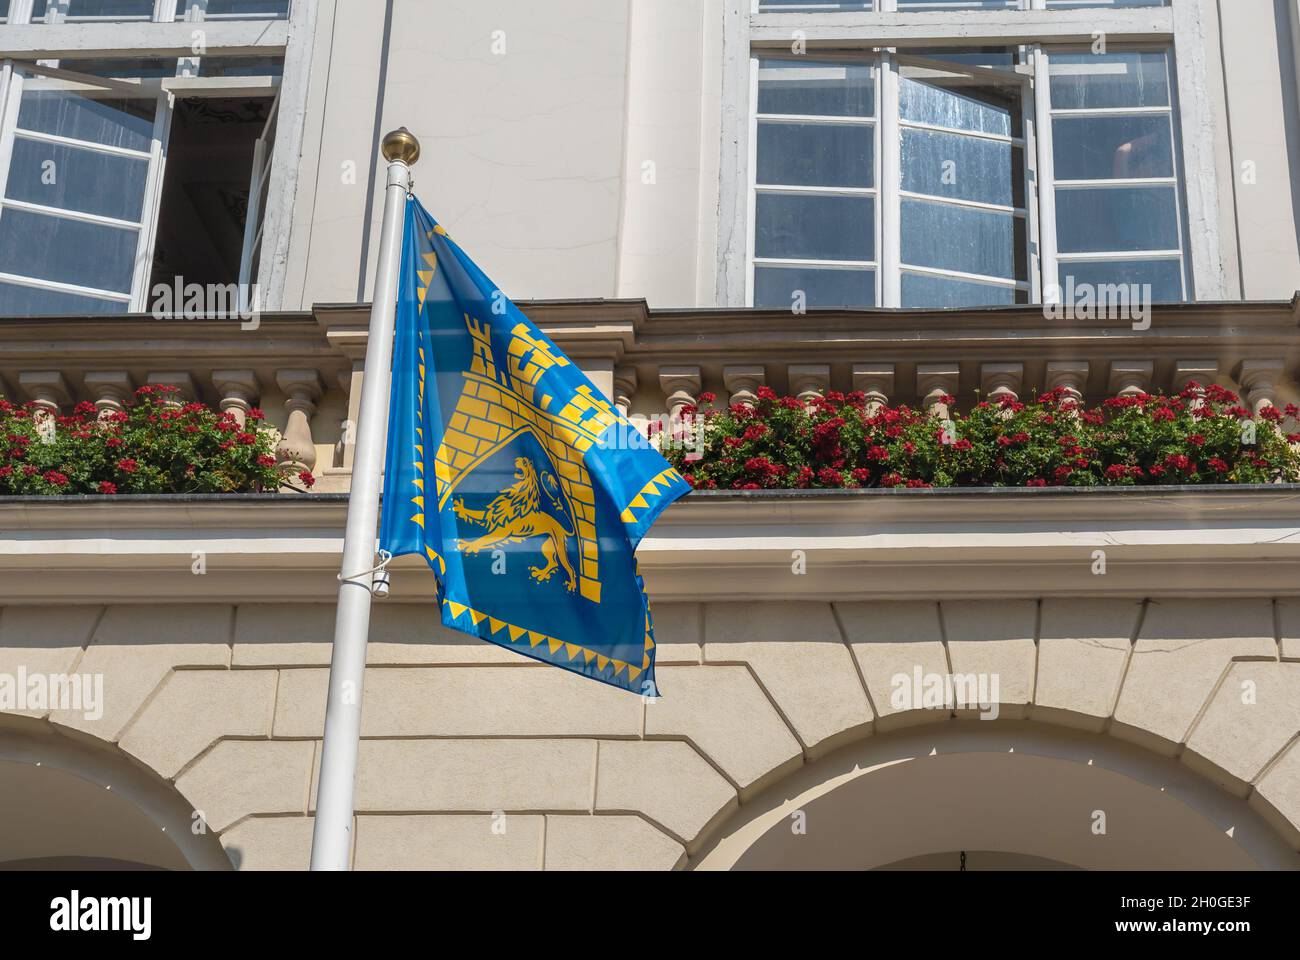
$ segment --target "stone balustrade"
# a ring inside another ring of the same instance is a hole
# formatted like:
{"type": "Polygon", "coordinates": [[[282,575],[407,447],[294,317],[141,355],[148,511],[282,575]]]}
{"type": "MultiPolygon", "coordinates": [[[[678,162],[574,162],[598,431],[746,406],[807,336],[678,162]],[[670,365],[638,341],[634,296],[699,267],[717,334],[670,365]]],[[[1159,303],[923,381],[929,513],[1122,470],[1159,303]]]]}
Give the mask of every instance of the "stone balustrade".
{"type": "MultiPolygon", "coordinates": [[[[1181,392],[1191,383],[1220,384],[1238,392],[1251,410],[1300,402],[1300,307],[1280,303],[1184,304],[1154,307],[1149,330],[1110,320],[1052,321],[1034,306],[975,311],[822,311],[801,317],[743,310],[653,311],[640,301],[549,301],[519,304],[635,424],[663,414],[678,416],[705,393],[716,394],[715,404],[753,404],[763,386],[809,401],[830,392],[862,391],[871,409],[903,403],[947,418],[947,396],[963,411],[981,399],[1009,397],[1028,402],[1043,391],[1060,389],[1084,404],[1142,392],[1181,392]]],[[[178,386],[177,403],[199,400],[246,423],[254,406],[266,411],[266,424],[280,432],[276,456],[285,467],[315,471],[320,492],[348,489],[367,336],[368,308],[364,305],[320,306],[310,313],[264,315],[255,331],[227,321],[160,321],[145,317],[0,320],[0,395],[57,415],[86,400],[106,415],[123,408],[141,384],[178,386]]]]}

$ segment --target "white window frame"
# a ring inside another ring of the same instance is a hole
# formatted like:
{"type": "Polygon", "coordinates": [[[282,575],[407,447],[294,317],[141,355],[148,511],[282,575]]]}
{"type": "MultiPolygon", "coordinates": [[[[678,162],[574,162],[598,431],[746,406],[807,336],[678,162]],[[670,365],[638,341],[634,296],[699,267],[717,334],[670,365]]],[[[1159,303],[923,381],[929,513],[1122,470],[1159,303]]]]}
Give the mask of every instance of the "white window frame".
{"type": "Polygon", "coordinates": [[[127,312],[139,313],[145,311],[158,221],[158,208],[166,161],[166,150],[174,102],[171,93],[138,85],[120,83],[7,60],[2,64],[0,107],[0,221],[10,209],[135,231],[137,240],[130,292],[100,290],[63,282],[10,274],[0,269],[0,281],[22,286],[127,304],[127,312]],[[18,135],[18,115],[23,93],[26,89],[78,89],[156,101],[150,149],[145,152],[23,132],[22,137],[56,143],[63,142],[87,150],[148,161],[140,222],[132,222],[5,198],[12,151],[18,135]]]}
{"type": "MultiPolygon", "coordinates": [[[[1198,0],[1172,0],[1169,6],[1133,8],[1046,8],[1044,0],[1025,0],[1023,9],[967,12],[898,12],[894,0],[880,0],[880,12],[759,12],[759,0],[743,0],[727,6],[724,30],[723,116],[716,293],[719,305],[742,306],[752,304],[753,189],[745,190],[756,172],[754,159],[756,84],[754,63],[768,52],[789,52],[792,39],[800,40],[811,51],[833,47],[906,54],[909,48],[968,46],[1028,47],[1033,84],[1025,119],[1026,167],[1052,171],[1051,117],[1047,62],[1052,48],[1091,44],[1099,33],[1131,47],[1169,50],[1176,123],[1174,134],[1186,295],[1188,300],[1225,300],[1227,283],[1220,254],[1218,187],[1212,143],[1202,142],[1213,123],[1210,104],[1203,94],[1206,78],[1203,24],[1198,0]]],[[[1026,194],[1031,302],[1039,304],[1060,267],[1056,245],[1055,190],[1050,177],[1037,177],[1037,195],[1026,194]]],[[[876,219],[883,225],[876,259],[896,263],[898,212],[883,204],[876,219]]],[[[877,115],[882,139],[896,121],[887,116],[897,72],[881,70],[878,86],[884,107],[877,115]]],[[[897,306],[902,286],[894,270],[882,271],[879,306],[897,306]]],[[[899,172],[883,169],[877,187],[899,172]]],[[[877,155],[886,159],[891,152],[882,142],[877,155]]]]}

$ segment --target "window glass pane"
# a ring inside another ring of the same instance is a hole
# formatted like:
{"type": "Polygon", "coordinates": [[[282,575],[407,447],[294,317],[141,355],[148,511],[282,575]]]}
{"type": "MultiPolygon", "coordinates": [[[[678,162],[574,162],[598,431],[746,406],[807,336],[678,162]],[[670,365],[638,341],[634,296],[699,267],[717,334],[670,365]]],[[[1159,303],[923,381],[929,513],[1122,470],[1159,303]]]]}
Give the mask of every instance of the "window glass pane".
{"type": "Polygon", "coordinates": [[[1023,206],[1024,177],[1022,152],[1009,142],[917,129],[903,128],[902,133],[902,185],[904,190],[942,197],[1011,206],[1023,206]]]}
{"type": "Polygon", "coordinates": [[[1175,188],[1171,186],[1148,187],[1106,187],[1057,190],[1058,247],[1061,253],[1157,250],[1175,250],[1180,248],[1178,215],[1175,188]]]}
{"type": "Polygon", "coordinates": [[[798,291],[803,291],[805,305],[811,307],[867,307],[875,305],[875,271],[866,269],[836,269],[797,267],[780,267],[763,265],[755,267],[755,286],[754,303],[755,307],[791,308],[798,291]]]}
{"type": "Polygon", "coordinates": [[[88,149],[25,139],[20,135],[15,138],[6,198],[137,222],[141,219],[148,166],[148,160],[114,155],[88,149]]]}
{"type": "Polygon", "coordinates": [[[1165,106],[1170,105],[1167,58],[1164,52],[1122,52],[1103,54],[1054,52],[1049,55],[1050,92],[1053,110],[1128,107],[1165,106]]]}
{"type": "MultiPolygon", "coordinates": [[[[289,0],[208,0],[205,16],[209,18],[235,17],[265,18],[287,18],[289,8],[289,0]]],[[[185,0],[178,2],[178,14],[186,7],[185,0]]]]}
{"type": "Polygon", "coordinates": [[[167,78],[177,76],[177,62],[175,58],[110,58],[77,60],[64,58],[59,65],[65,69],[95,76],[114,78],[167,78]]]}
{"type": "Polygon", "coordinates": [[[1008,286],[1000,286],[957,279],[904,272],[901,278],[901,305],[906,308],[948,308],[999,305],[1006,305],[1027,301],[1027,294],[1008,286]]]}
{"type": "Polygon", "coordinates": [[[267,57],[202,57],[199,62],[199,75],[206,77],[263,76],[283,76],[283,59],[267,57]]]}
{"type": "MultiPolygon", "coordinates": [[[[152,19],[154,7],[154,0],[69,0],[67,14],[69,19],[83,18],[87,17],[113,19],[152,19]]],[[[32,19],[45,18],[49,0],[34,0],[32,19]]]]}
{"type": "Polygon", "coordinates": [[[875,96],[874,69],[871,65],[807,61],[762,60],[759,67],[758,86],[758,113],[763,114],[783,114],[868,117],[875,115],[875,96]]]}
{"type": "Polygon", "coordinates": [[[151,101],[95,100],[72,93],[53,91],[30,91],[24,93],[18,116],[18,126],[23,129],[146,152],[151,148],[156,103],[151,101]]]}
{"type": "Polygon", "coordinates": [[[762,258],[871,261],[875,255],[874,198],[869,197],[848,197],[768,194],[760,193],[756,199],[756,232],[755,255],[762,258]]]}
{"type": "Polygon", "coordinates": [[[73,316],[127,313],[129,302],[88,297],[5,282],[0,282],[0,316],[9,317],[63,315],[73,316]]]}
{"type": "Polygon", "coordinates": [[[1021,0],[897,0],[898,11],[943,11],[966,10],[1021,9],[1021,0]]]}
{"type": "Polygon", "coordinates": [[[1062,287],[1063,302],[1078,303],[1077,296],[1072,294],[1072,289],[1087,287],[1093,291],[1094,298],[1104,296],[1109,285],[1119,284],[1129,287],[1150,288],[1149,296],[1143,289],[1143,302],[1179,302],[1184,299],[1181,260],[1129,260],[1125,261],[1066,261],[1059,264],[1060,283],[1062,287]]]}
{"type": "Polygon", "coordinates": [[[875,131],[873,125],[796,124],[790,123],[759,122],[757,149],[758,183],[803,186],[870,187],[874,182],[874,147],[875,131]]]}
{"type": "Polygon", "coordinates": [[[1011,70],[1019,61],[1019,54],[1011,48],[991,46],[981,47],[927,48],[917,50],[907,49],[902,53],[932,60],[945,61],[970,66],[988,66],[1011,70]]]}
{"type": "Polygon", "coordinates": [[[0,263],[6,273],[125,293],[130,293],[139,231],[82,222],[60,217],[7,208],[0,215],[0,263]]]}
{"type": "Polygon", "coordinates": [[[1173,149],[1170,117],[1168,113],[1151,116],[1056,117],[1053,122],[1053,131],[1056,177],[1060,180],[1122,179],[1169,177],[1174,175],[1173,149]]]}
{"type": "Polygon", "coordinates": [[[1016,253],[1020,243],[1015,215],[982,210],[942,203],[904,198],[902,202],[901,238],[902,261],[907,264],[1008,279],[1021,279],[1023,258],[1016,253]]]}
{"type": "Polygon", "coordinates": [[[0,21],[6,20],[8,17],[10,4],[10,0],[0,0],[0,21]]]}
{"type": "Polygon", "coordinates": [[[936,82],[922,81],[903,75],[900,79],[900,119],[960,130],[988,133],[1004,136],[1014,136],[1012,116],[1004,96],[988,97],[980,87],[961,92],[941,86],[936,82]]]}

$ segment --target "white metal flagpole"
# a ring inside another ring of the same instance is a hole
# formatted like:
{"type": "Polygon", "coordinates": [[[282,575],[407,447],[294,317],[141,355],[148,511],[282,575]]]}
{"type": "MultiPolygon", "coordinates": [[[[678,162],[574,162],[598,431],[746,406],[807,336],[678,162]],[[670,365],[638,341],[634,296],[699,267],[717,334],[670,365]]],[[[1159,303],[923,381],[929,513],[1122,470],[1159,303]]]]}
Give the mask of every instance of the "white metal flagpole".
{"type": "Polygon", "coordinates": [[[381,479],[386,437],[395,319],[407,196],[410,188],[410,167],[419,159],[419,142],[404,127],[385,136],[381,150],[388,163],[383,221],[371,312],[342,562],[319,779],[318,796],[311,860],[311,870],[348,870],[353,837],[354,791],[359,743],[362,693],[374,574],[381,479]]]}

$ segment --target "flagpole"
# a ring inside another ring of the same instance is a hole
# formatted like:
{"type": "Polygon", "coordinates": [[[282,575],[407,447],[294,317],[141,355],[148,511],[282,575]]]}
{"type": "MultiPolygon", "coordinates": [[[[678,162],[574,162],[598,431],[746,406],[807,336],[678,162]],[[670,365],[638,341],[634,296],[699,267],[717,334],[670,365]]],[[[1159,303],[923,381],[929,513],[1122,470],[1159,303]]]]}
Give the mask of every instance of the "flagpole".
{"type": "Polygon", "coordinates": [[[313,871],[349,869],[353,836],[354,792],[360,732],[361,704],[375,563],[381,477],[385,450],[395,319],[407,196],[411,185],[410,168],[419,159],[419,141],[403,127],[386,135],[382,143],[382,154],[388,162],[382,230],[371,311],[342,560],[310,866],[313,871]]]}

